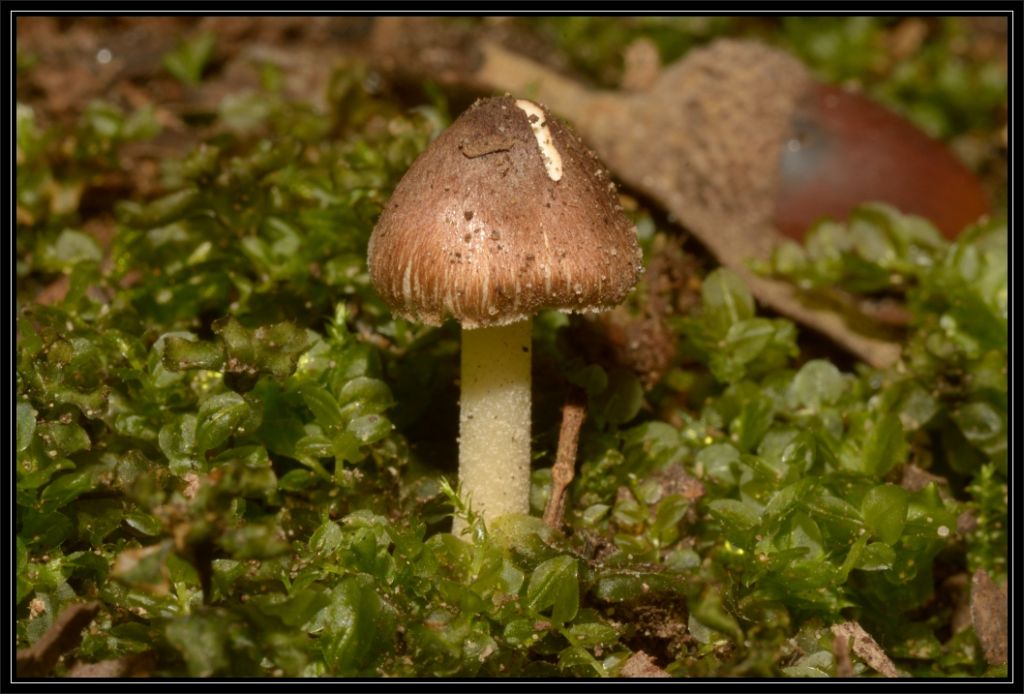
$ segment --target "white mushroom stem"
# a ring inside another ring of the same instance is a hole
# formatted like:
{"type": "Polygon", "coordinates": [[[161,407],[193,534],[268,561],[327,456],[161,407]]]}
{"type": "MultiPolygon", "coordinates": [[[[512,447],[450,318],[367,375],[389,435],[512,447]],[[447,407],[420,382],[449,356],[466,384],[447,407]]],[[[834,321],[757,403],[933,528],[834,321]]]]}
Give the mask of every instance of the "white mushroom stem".
{"type": "MultiPolygon", "coordinates": [[[[462,330],[459,477],[465,498],[486,523],[499,516],[512,513],[529,513],[531,414],[531,318],[505,326],[462,330]]],[[[458,517],[452,530],[457,534],[466,526],[458,517]]]]}

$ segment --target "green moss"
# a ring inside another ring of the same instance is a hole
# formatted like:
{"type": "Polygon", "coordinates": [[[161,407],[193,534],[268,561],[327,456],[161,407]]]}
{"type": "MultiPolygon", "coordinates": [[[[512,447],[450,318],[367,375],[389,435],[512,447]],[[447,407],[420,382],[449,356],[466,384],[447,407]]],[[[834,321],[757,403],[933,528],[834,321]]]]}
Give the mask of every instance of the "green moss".
{"type": "MultiPolygon", "coordinates": [[[[487,531],[447,485],[455,464],[444,409],[452,410],[457,334],[395,321],[371,289],[365,267],[366,242],[391,188],[446,118],[443,102],[406,112],[364,91],[359,65],[336,74],[327,113],[284,101],[272,90],[224,105],[213,139],[165,166],[163,197],[118,204],[116,236],[107,250],[78,229],[78,204],[58,205],[52,193],[114,164],[117,146],[150,132],[115,110],[92,108],[74,132],[38,128],[29,109],[19,107],[19,258],[19,290],[68,274],[68,295],[50,307],[20,297],[17,354],[18,645],[34,643],[66,604],[96,598],[104,608],[77,650],[89,662],[153,649],[160,676],[616,676],[633,651],[645,650],[673,675],[833,676],[828,624],[857,618],[909,672],[950,676],[983,674],[985,663],[970,635],[949,636],[949,618],[922,620],[919,610],[934,597],[936,570],[985,568],[1001,577],[1006,572],[1007,289],[1005,225],[993,221],[948,244],[921,222],[877,206],[863,207],[845,227],[825,226],[779,255],[773,268],[805,286],[905,296],[913,316],[898,368],[844,372],[829,362],[801,356],[793,323],[763,317],[737,277],[722,269],[705,278],[702,306],[676,325],[687,364],[646,394],[632,375],[587,362],[562,340],[568,322],[550,315],[537,321],[538,358],[586,391],[589,409],[564,533],[551,531],[536,518],[511,517],[487,531]],[[950,480],[949,489],[899,487],[901,471],[912,462],[950,480]],[[465,514],[473,533],[461,539],[446,533],[445,518],[465,514]],[[977,522],[962,533],[956,520],[966,510],[977,522]]],[[[546,501],[556,419],[539,423],[534,507],[546,501]]]]}

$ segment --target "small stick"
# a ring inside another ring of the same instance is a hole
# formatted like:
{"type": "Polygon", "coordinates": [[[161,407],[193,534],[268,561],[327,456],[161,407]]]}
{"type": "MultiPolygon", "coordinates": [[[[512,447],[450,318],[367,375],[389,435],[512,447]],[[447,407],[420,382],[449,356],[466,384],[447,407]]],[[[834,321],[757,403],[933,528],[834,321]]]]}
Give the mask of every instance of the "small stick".
{"type": "Polygon", "coordinates": [[[574,478],[575,464],[580,431],[586,416],[586,407],[584,395],[578,388],[571,387],[562,410],[562,419],[555,463],[552,469],[551,493],[543,515],[544,522],[550,527],[557,530],[561,527],[564,516],[567,487],[574,478]]]}
{"type": "Polygon", "coordinates": [[[77,647],[80,642],[82,633],[100,610],[100,604],[94,601],[69,605],[56,618],[50,627],[37,642],[30,647],[18,650],[16,656],[16,665],[17,677],[49,677],[61,656],[77,647]]]}

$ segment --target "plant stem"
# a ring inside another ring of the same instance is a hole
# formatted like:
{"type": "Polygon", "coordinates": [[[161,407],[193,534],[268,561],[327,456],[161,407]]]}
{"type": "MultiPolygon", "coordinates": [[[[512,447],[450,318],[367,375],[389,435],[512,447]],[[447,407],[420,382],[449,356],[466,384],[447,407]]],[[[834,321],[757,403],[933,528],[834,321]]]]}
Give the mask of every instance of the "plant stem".
{"type": "MultiPolygon", "coordinates": [[[[487,523],[499,516],[512,513],[528,513],[530,484],[531,334],[532,318],[508,325],[462,331],[459,475],[463,493],[473,510],[487,523]]],[[[457,535],[465,525],[457,518],[453,530],[457,535]]]]}

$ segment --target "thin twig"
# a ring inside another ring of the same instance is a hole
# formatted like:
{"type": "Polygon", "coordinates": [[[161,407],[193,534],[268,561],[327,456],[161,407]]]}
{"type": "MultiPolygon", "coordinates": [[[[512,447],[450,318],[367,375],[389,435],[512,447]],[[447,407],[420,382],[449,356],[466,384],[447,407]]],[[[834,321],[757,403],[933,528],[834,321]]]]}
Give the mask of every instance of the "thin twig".
{"type": "Polygon", "coordinates": [[[543,517],[545,524],[554,529],[560,529],[564,517],[567,487],[574,478],[575,464],[580,430],[586,416],[586,407],[584,394],[575,387],[571,387],[562,410],[562,418],[555,464],[552,469],[551,493],[543,517]]]}
{"type": "Polygon", "coordinates": [[[61,656],[77,647],[80,641],[82,632],[99,612],[100,606],[98,602],[72,604],[61,612],[50,627],[37,642],[28,648],[17,650],[16,671],[19,677],[42,677],[49,676],[61,656]]]}

